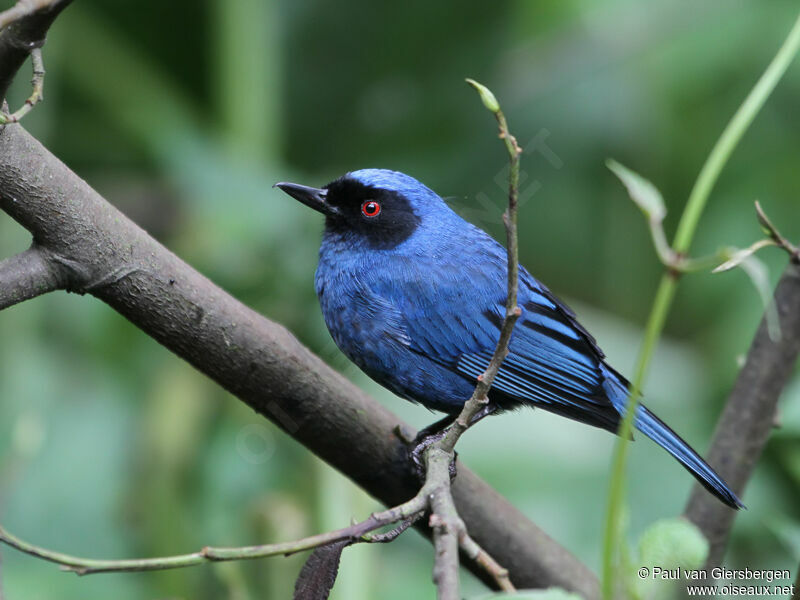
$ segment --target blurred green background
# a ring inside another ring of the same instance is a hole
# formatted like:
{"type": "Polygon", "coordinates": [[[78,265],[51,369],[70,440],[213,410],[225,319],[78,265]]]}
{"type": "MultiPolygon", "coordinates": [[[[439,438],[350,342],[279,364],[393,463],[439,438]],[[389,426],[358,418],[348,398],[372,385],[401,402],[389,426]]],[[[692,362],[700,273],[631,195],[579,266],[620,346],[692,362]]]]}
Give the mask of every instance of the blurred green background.
{"type": "MultiPolygon", "coordinates": [[[[782,42],[798,10],[792,0],[521,1],[439,3],[423,2],[212,0],[203,2],[136,0],[78,0],[56,21],[45,48],[46,98],[24,125],[77,173],[189,263],[263,314],[288,326],[304,343],[411,423],[421,427],[436,418],[368,382],[334,347],[322,322],[312,285],[322,221],[318,216],[270,187],[278,179],[321,185],[349,170],[382,166],[407,171],[452,201],[456,211],[500,237],[506,158],[493,121],[463,79],[472,76],[494,89],[525,152],[520,230],[522,262],[578,311],[618,369],[630,375],[660,270],[642,217],[603,162],[611,156],[649,178],[662,190],[670,209],[666,227],[671,234],[697,172],[717,136],[782,42]]],[[[55,293],[0,312],[0,523],[27,540],[68,553],[109,558],[184,553],[208,545],[237,545],[289,539],[343,525],[378,505],[286,436],[91,297],[55,293]]],[[[538,410],[485,421],[462,440],[459,456],[545,530],[598,570],[612,436],[538,410]]],[[[702,452],[707,448],[718,415],[763,309],[743,272],[685,277],[645,389],[650,406],[702,452]]],[[[789,239],[799,240],[800,63],[795,62],[733,156],[712,196],[694,245],[696,255],[727,245],[745,246],[760,237],[752,205],[757,198],[789,239]]],[[[47,564],[2,548],[0,578],[7,599],[288,598],[304,556],[161,573],[75,577],[47,564]]],[[[733,567],[796,569],[800,556],[800,379],[797,373],[782,402],[782,428],[774,433],[746,494],[726,563],[733,567]]],[[[348,549],[334,593],[339,600],[431,597],[431,547],[414,532],[390,545],[348,549]]],[[[693,481],[677,463],[645,439],[634,445],[630,471],[630,539],[656,519],[680,514],[693,481]]],[[[11,255],[29,244],[29,234],[0,212],[0,257],[11,255]]],[[[778,251],[763,251],[773,283],[787,260],[778,251]]],[[[12,94],[13,106],[28,94],[28,72],[21,72],[12,94]]],[[[483,588],[464,575],[469,595],[483,588]]]]}

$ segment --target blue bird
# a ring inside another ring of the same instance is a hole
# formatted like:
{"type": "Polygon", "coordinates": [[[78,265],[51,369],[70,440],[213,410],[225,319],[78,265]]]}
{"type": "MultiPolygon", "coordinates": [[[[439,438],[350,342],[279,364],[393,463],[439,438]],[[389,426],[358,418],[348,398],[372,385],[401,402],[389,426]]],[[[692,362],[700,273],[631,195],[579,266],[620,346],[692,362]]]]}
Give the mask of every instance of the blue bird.
{"type": "MultiPolygon", "coordinates": [[[[365,169],[349,173],[320,189],[289,183],[276,183],[279,189],[326,216],[315,281],[316,290],[327,327],[339,348],[371,378],[405,399],[455,416],[471,395],[479,375],[486,369],[496,345],[505,309],[507,266],[506,249],[482,230],[462,219],[434,192],[409,175],[385,169],[365,169]]],[[[489,393],[489,413],[530,405],[616,433],[629,395],[630,383],[605,362],[604,354],[570,309],[548,289],[520,266],[518,302],[522,312],[511,337],[508,354],[489,393]]],[[[638,406],[634,426],[676,458],[704,487],[731,508],[744,506],[719,475],[682,439],[643,405],[638,406]]]]}

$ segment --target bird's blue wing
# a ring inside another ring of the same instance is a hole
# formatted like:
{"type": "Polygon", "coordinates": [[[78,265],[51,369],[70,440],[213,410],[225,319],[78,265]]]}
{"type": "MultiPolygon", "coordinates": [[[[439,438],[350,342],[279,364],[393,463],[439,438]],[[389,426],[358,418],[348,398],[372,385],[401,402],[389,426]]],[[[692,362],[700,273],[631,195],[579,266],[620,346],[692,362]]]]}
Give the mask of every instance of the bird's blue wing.
{"type": "MultiPolygon", "coordinates": [[[[493,386],[494,398],[501,406],[531,402],[553,412],[616,432],[619,421],[619,413],[609,398],[604,384],[610,368],[603,364],[603,354],[592,337],[576,320],[573,312],[547,289],[525,272],[520,281],[520,306],[523,312],[516,324],[509,348],[509,354],[502,364],[493,386]]],[[[480,351],[461,353],[455,365],[456,370],[465,376],[475,378],[485,370],[492,356],[499,333],[505,308],[503,298],[485,313],[495,327],[490,346],[480,351]]]]}
{"type": "MultiPolygon", "coordinates": [[[[603,363],[603,354],[593,339],[577,321],[573,312],[526,271],[520,269],[519,302],[523,312],[514,329],[509,352],[494,382],[490,396],[502,407],[507,408],[522,404],[532,404],[583,422],[616,431],[620,416],[610,401],[603,385],[608,369],[603,363]]],[[[443,366],[467,380],[474,381],[487,367],[498,340],[505,308],[504,253],[492,253],[491,260],[484,254],[480,266],[471,267],[469,257],[448,269],[438,265],[436,282],[423,278],[410,260],[407,269],[399,261],[390,284],[393,289],[375,290],[380,296],[403,299],[404,305],[395,307],[402,316],[406,345],[415,352],[443,366]],[[396,287],[403,286],[402,294],[396,287]]]]}

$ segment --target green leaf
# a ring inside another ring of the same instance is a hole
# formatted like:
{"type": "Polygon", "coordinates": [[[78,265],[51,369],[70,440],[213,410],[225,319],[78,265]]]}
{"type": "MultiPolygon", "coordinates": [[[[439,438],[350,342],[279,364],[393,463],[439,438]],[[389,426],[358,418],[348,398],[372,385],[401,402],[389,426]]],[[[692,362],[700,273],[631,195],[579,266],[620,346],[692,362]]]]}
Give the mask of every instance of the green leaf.
{"type": "Polygon", "coordinates": [[[648,218],[652,221],[662,222],[666,214],[666,209],[662,196],[658,190],[651,182],[610,158],[606,163],[608,167],[621,181],[626,187],[631,198],[648,218]]]}
{"type": "Polygon", "coordinates": [[[651,525],[640,537],[639,548],[640,566],[672,568],[679,567],[687,569],[696,569],[702,567],[708,555],[709,545],[706,539],[695,525],[681,518],[659,520],[651,525]]]}
{"type": "Polygon", "coordinates": [[[485,107],[492,112],[495,113],[499,112],[500,108],[499,103],[491,90],[473,79],[467,78],[465,81],[473,87],[478,92],[485,107]]]}
{"type": "Polygon", "coordinates": [[[792,555],[795,561],[800,560],[800,525],[790,518],[784,515],[775,515],[763,521],[766,526],[792,555]]]}
{"type": "Polygon", "coordinates": [[[709,543],[696,526],[683,518],[672,518],[658,521],[651,525],[642,535],[639,542],[639,563],[630,567],[629,588],[634,597],[651,599],[672,597],[675,581],[681,578],[671,575],[666,578],[660,575],[665,572],[678,570],[681,575],[685,571],[699,569],[704,564],[709,552],[709,543]]]}
{"type": "Polygon", "coordinates": [[[747,275],[760,297],[764,308],[764,313],[770,338],[777,343],[781,338],[780,323],[773,297],[772,290],[770,285],[768,269],[765,263],[752,254],[742,259],[738,265],[747,275]]]}
{"type": "Polygon", "coordinates": [[[768,246],[774,246],[775,242],[769,239],[764,239],[756,242],[747,248],[743,249],[731,248],[725,251],[725,255],[729,258],[724,262],[712,270],[713,273],[720,273],[734,268],[740,265],[746,259],[762,248],[768,246]]]}

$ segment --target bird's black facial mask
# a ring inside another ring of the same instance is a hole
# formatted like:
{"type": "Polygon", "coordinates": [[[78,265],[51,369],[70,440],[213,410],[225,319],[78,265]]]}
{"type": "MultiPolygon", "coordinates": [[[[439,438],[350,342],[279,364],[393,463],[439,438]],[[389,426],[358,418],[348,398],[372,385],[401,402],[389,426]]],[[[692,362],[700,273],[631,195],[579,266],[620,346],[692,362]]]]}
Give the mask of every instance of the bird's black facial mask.
{"type": "Polygon", "coordinates": [[[363,238],[372,249],[392,249],[410,237],[419,225],[420,219],[414,212],[408,199],[400,193],[366,185],[345,175],[324,187],[327,191],[326,202],[336,211],[326,216],[326,232],[345,235],[355,234],[363,238]]]}

